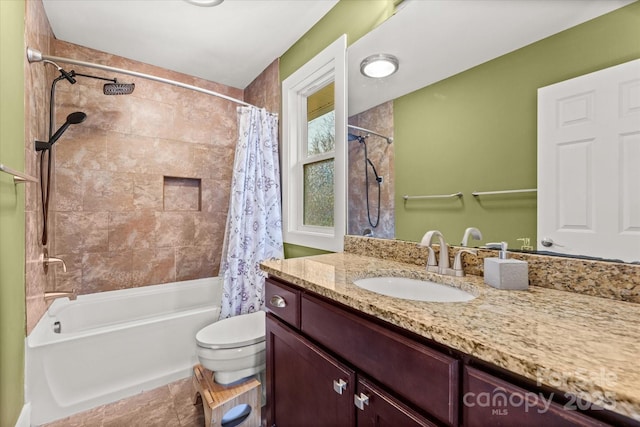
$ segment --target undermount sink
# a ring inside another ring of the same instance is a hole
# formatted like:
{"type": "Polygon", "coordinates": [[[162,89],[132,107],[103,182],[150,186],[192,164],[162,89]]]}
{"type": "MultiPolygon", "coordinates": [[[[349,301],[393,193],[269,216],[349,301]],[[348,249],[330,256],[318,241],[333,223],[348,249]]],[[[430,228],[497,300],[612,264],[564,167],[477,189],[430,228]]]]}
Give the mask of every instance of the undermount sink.
{"type": "Polygon", "coordinates": [[[397,298],[410,300],[436,302],[463,302],[473,300],[476,296],[457,288],[433,282],[407,278],[391,277],[375,277],[356,280],[354,283],[359,287],[376,293],[397,298]]]}

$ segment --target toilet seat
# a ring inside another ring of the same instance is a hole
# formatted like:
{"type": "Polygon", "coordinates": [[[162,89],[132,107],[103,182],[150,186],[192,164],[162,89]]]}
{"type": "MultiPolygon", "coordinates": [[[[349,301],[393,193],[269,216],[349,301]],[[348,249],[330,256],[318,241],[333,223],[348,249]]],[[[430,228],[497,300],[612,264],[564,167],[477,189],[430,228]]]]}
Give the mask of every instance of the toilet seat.
{"type": "Polygon", "coordinates": [[[250,347],[254,345],[265,341],[265,334],[266,324],[264,311],[259,311],[252,313],[233,317],[221,320],[203,328],[196,335],[196,339],[198,346],[211,349],[229,349],[243,347],[250,347]]]}

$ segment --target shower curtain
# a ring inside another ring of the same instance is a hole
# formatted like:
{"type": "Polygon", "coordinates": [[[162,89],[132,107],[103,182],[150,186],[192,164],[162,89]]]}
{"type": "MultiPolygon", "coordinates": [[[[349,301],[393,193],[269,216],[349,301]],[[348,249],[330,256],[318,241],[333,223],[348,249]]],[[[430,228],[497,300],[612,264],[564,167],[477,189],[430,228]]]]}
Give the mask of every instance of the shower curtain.
{"type": "Polygon", "coordinates": [[[260,270],[259,262],[271,258],[283,258],[283,252],[278,145],[278,126],[277,116],[257,107],[238,107],[238,141],[236,149],[232,181],[230,203],[225,233],[220,270],[223,280],[223,295],[220,319],[256,311],[264,306],[264,288],[265,274],[260,270]]]}

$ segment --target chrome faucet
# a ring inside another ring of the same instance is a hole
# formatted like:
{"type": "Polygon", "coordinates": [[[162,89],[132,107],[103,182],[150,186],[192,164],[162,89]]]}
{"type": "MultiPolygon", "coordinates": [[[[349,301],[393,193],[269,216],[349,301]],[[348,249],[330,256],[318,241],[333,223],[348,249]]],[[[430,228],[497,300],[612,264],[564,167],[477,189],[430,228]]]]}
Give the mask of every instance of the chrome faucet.
{"type": "Polygon", "coordinates": [[[53,299],[68,297],[70,301],[71,300],[76,300],[77,296],[75,289],[70,291],[64,291],[46,292],[44,293],[44,297],[45,301],[55,300],[53,299]]]}
{"type": "Polygon", "coordinates": [[[441,274],[451,274],[449,266],[448,245],[447,245],[441,232],[437,230],[429,230],[423,237],[420,245],[427,247],[429,253],[427,263],[427,271],[434,272],[441,274]],[[435,263],[435,254],[432,245],[433,237],[437,237],[440,246],[439,253],[439,260],[437,266],[435,263]]]}
{"type": "Polygon", "coordinates": [[[465,247],[468,245],[468,241],[469,237],[476,240],[482,240],[482,234],[478,228],[474,227],[468,227],[465,231],[462,239],[461,246],[465,247]]]}

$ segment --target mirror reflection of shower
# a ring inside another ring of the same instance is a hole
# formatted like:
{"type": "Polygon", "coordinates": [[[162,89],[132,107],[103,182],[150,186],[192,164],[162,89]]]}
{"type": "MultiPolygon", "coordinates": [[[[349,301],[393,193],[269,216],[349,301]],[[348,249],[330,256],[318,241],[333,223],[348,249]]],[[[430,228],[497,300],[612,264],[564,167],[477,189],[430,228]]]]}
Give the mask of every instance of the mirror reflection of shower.
{"type": "Polygon", "coordinates": [[[47,59],[42,59],[42,63],[54,65],[61,74],[53,80],[51,85],[49,103],[49,129],[47,141],[35,141],[35,150],[40,152],[40,182],[43,224],[42,245],[47,245],[48,239],[48,217],[50,193],[51,167],[52,160],[51,151],[54,145],[71,125],[79,124],[85,121],[88,116],[83,112],[77,111],[68,115],[65,121],[54,133],[53,130],[55,126],[55,93],[56,85],[60,80],[65,80],[72,85],[77,83],[77,76],[100,80],[107,81],[103,86],[103,93],[106,95],[118,95],[131,94],[135,88],[135,84],[119,83],[114,77],[113,79],[85,74],[77,73],[73,70],[69,71],[64,70],[56,63],[47,59]],[[45,154],[47,158],[46,179],[45,178],[45,154]]]}
{"type": "MultiPolygon", "coordinates": [[[[351,182],[351,186],[359,187],[364,183],[364,194],[360,193],[363,205],[359,209],[366,212],[366,222],[363,214],[361,220],[364,224],[357,226],[367,225],[362,229],[355,229],[352,219],[355,207],[353,202],[354,194],[350,195],[350,232],[369,237],[380,234],[389,234],[385,226],[381,226],[381,217],[384,203],[382,197],[384,181],[383,176],[392,171],[381,173],[381,167],[386,170],[385,166],[389,167],[388,149],[384,148],[384,153],[380,151],[380,145],[374,145],[373,156],[370,155],[370,148],[367,143],[379,144],[382,140],[386,142],[385,146],[393,143],[393,138],[365,128],[349,124],[348,141],[355,143],[362,147],[364,175],[361,175],[362,167],[359,160],[350,163],[350,174],[355,177],[359,175],[363,177],[363,180],[356,178],[356,182],[351,182]],[[376,187],[373,191],[370,187],[370,182],[376,187]]],[[[357,188],[353,188],[354,192],[358,192],[357,188]]],[[[394,184],[390,181],[387,186],[394,184]]],[[[349,152],[355,153],[352,148],[349,152]]]]}
{"type": "Polygon", "coordinates": [[[365,185],[365,195],[368,224],[373,228],[375,228],[379,225],[380,213],[381,186],[383,181],[383,178],[377,174],[377,171],[374,165],[368,156],[366,141],[369,135],[363,136],[356,135],[349,133],[348,136],[348,141],[357,141],[364,146],[364,163],[365,185]],[[369,197],[369,172],[368,170],[369,166],[372,168],[375,179],[377,183],[377,205],[376,212],[377,212],[375,221],[372,221],[371,214],[371,209],[369,197]]]}

